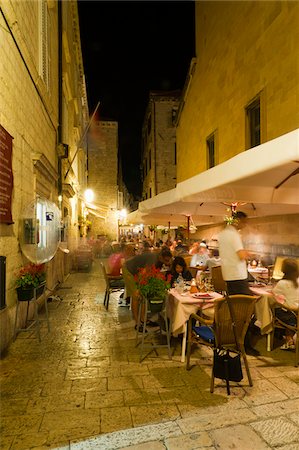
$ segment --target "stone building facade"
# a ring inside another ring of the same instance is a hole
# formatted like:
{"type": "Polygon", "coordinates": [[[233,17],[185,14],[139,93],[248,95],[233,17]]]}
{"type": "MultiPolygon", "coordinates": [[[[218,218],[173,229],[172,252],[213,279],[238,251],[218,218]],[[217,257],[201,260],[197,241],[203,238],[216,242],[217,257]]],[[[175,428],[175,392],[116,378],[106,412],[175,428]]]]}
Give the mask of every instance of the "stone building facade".
{"type": "MultiPolygon", "coordinates": [[[[200,1],[195,3],[196,19],[196,57],[192,60],[178,115],[177,132],[177,181],[182,182],[245,151],[299,128],[299,111],[298,107],[299,85],[299,67],[298,63],[299,41],[299,3],[286,1],[266,2],[204,2],[200,1]]],[[[248,228],[244,233],[245,245],[259,255],[265,255],[272,262],[277,254],[293,256],[299,256],[299,215],[294,214],[252,218],[248,228]]],[[[216,226],[199,227],[197,234],[192,238],[203,239],[213,242],[224,224],[216,226]]]]}
{"type": "Polygon", "coordinates": [[[168,92],[150,92],[149,101],[144,120],[142,132],[142,170],[143,188],[142,196],[143,200],[154,196],[175,187],[176,183],[176,129],[174,121],[178,109],[180,97],[180,91],[168,92]]]}
{"type": "Polygon", "coordinates": [[[118,235],[118,210],[122,208],[122,203],[119,198],[118,179],[118,123],[114,121],[102,120],[94,123],[92,127],[92,132],[89,136],[88,147],[88,184],[94,192],[94,200],[93,204],[94,208],[90,207],[88,218],[91,222],[91,228],[90,235],[94,237],[105,235],[111,240],[116,240],[118,235]]]}
{"type": "MultiPolygon", "coordinates": [[[[209,188],[210,174],[220,174],[216,167],[233,158],[260,150],[275,139],[281,141],[290,134],[296,137],[299,129],[299,67],[298,63],[299,41],[299,3],[290,1],[261,2],[251,1],[236,2],[228,1],[215,2],[197,1],[195,5],[196,37],[196,55],[192,60],[176,119],[177,167],[177,186],[184,186],[176,191],[178,196],[183,193],[185,201],[182,205],[188,209],[191,201],[188,197],[189,187],[196,177],[202,175],[202,184],[192,188],[199,198],[209,188]]],[[[299,223],[298,204],[294,199],[296,182],[299,190],[298,158],[294,157],[290,171],[285,175],[293,174],[288,181],[294,194],[284,200],[290,207],[287,214],[271,213],[276,202],[272,199],[259,203],[261,214],[257,215],[254,204],[247,203],[245,207],[250,215],[249,226],[243,236],[246,247],[261,255],[265,255],[273,261],[276,255],[299,256],[299,240],[298,227],[299,223]]],[[[227,195],[230,199],[229,175],[223,167],[222,179],[215,180],[215,186],[219,186],[207,201],[199,200],[196,207],[212,205],[209,214],[216,224],[203,226],[199,220],[197,232],[191,239],[204,239],[215,244],[219,232],[224,226],[224,218],[231,203],[223,204],[223,216],[212,209],[218,198],[226,197],[225,189],[221,192],[221,182],[227,180],[227,195]]],[[[182,208],[169,198],[162,206],[160,200],[144,202],[139,208],[144,212],[160,211],[171,213],[177,205],[179,214],[182,208]]],[[[257,196],[266,183],[261,177],[260,184],[253,187],[257,196]]],[[[243,179],[241,174],[238,184],[242,186],[243,179]]],[[[292,144],[292,150],[295,155],[296,144],[292,144]]],[[[268,186],[274,191],[277,186],[268,186]]],[[[281,147],[275,147],[275,151],[280,151],[281,147]]],[[[234,173],[235,180],[239,174],[234,173]]],[[[270,172],[271,159],[268,166],[270,172]]],[[[249,198],[251,193],[248,185],[249,198]]]]}
{"type": "MultiPolygon", "coordinates": [[[[0,223],[0,255],[6,257],[6,307],[0,310],[1,351],[7,346],[12,336],[16,303],[15,274],[20,267],[28,263],[20,248],[20,221],[25,207],[39,197],[43,197],[57,205],[62,212],[64,246],[72,251],[78,239],[77,222],[77,210],[80,206],[79,194],[86,184],[86,156],[81,138],[88,121],[88,110],[81,51],[77,1],[61,2],[50,0],[18,2],[11,0],[0,0],[0,125],[13,137],[12,156],[13,189],[12,194],[12,224],[0,223]]],[[[47,287],[52,290],[59,282],[63,281],[69,270],[71,253],[67,254],[58,249],[53,259],[47,263],[47,287]]],[[[20,326],[24,318],[20,316],[20,326]]]]}
{"type": "Polygon", "coordinates": [[[255,105],[259,105],[259,130],[260,143],[266,142],[298,128],[299,120],[298,98],[299,92],[299,67],[298,62],[299,40],[298,26],[299,16],[299,3],[290,1],[260,2],[251,1],[235,2],[226,1],[218,2],[197,1],[195,5],[196,21],[196,58],[192,63],[184,100],[177,129],[177,179],[178,183],[208,169],[212,164],[216,165],[252,147],[249,137],[248,114],[255,105]],[[208,160],[208,146],[213,138],[214,144],[214,163],[208,160]]]}

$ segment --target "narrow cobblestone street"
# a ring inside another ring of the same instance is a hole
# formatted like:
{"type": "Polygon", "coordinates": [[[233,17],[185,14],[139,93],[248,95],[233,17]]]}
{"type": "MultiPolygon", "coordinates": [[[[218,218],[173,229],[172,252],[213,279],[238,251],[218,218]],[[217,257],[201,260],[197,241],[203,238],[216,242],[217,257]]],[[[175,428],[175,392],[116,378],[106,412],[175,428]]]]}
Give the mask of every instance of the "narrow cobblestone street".
{"type": "Polygon", "coordinates": [[[139,364],[139,348],[135,348],[135,329],[129,308],[118,306],[118,294],[111,295],[108,312],[103,306],[104,284],[97,259],[90,273],[73,273],[56,293],[62,298],[48,302],[51,330],[48,334],[46,326],[42,326],[42,340],[40,344],[33,332],[20,334],[0,361],[1,373],[1,449],[17,450],[55,448],[88,449],[114,449],[127,448],[144,450],[181,449],[261,449],[299,450],[299,369],[294,367],[294,353],[277,350],[267,354],[265,337],[257,345],[263,356],[249,359],[254,386],[250,389],[246,376],[239,385],[232,383],[231,396],[227,398],[225,386],[217,380],[214,394],[209,393],[211,354],[207,348],[195,351],[192,358],[199,365],[188,372],[180,360],[180,347],[178,339],[173,341],[175,349],[173,359],[169,360],[165,349],[158,349],[159,357],[152,353],[139,364]]]}

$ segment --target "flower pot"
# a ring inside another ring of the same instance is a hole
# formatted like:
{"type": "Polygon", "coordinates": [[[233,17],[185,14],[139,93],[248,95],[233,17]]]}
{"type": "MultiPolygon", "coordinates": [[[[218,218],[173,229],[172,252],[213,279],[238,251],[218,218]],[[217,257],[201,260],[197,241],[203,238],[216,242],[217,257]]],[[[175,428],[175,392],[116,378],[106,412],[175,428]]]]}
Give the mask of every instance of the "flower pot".
{"type": "Polygon", "coordinates": [[[18,301],[26,301],[31,300],[34,296],[34,287],[22,288],[24,287],[19,287],[16,289],[17,293],[18,301]]]}
{"type": "MultiPolygon", "coordinates": [[[[25,288],[21,287],[19,287],[16,289],[17,293],[18,301],[28,301],[34,298],[34,287],[29,287],[25,288]]],[[[41,286],[36,287],[36,298],[37,298],[43,294],[45,286],[45,284],[39,285],[41,286]]]]}
{"type": "Polygon", "coordinates": [[[162,311],[164,306],[164,298],[158,297],[151,297],[153,298],[149,298],[148,301],[149,308],[152,313],[157,313],[162,311]]]}

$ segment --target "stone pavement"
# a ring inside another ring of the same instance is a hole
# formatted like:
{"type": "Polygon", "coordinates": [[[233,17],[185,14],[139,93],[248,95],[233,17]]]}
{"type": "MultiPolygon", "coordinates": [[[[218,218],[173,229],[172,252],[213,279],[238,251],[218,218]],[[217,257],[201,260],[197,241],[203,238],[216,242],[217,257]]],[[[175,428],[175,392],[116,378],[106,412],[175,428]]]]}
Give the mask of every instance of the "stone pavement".
{"type": "Polygon", "coordinates": [[[135,333],[130,311],[125,307],[118,307],[118,294],[112,294],[108,312],[103,307],[104,282],[99,267],[99,260],[95,260],[91,273],[77,273],[70,276],[62,288],[56,291],[63,301],[54,300],[48,303],[52,330],[48,333],[45,325],[42,329],[42,340],[40,344],[34,333],[20,333],[0,362],[1,412],[1,449],[19,450],[55,448],[66,449],[125,449],[137,450],[213,449],[262,449],[299,450],[299,370],[293,366],[294,353],[277,350],[267,354],[265,338],[260,339],[258,346],[262,353],[261,358],[248,357],[254,384],[250,389],[245,375],[242,383],[232,383],[231,396],[227,397],[224,385],[216,380],[215,393],[210,395],[209,388],[211,365],[211,352],[205,347],[193,352],[193,361],[196,366],[188,373],[180,360],[180,348],[178,340],[174,340],[174,357],[169,360],[165,349],[158,349],[159,357],[152,353],[139,364],[139,348],[135,348],[135,333]]]}

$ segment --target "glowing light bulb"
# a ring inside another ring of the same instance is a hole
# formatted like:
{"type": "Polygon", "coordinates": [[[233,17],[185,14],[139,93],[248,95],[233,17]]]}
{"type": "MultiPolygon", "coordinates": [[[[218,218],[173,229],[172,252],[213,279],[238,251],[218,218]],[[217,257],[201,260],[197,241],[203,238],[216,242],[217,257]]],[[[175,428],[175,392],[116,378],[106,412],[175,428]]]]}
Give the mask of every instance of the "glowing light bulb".
{"type": "Polygon", "coordinates": [[[86,202],[91,203],[94,199],[94,192],[90,189],[86,189],[86,191],[84,193],[84,197],[86,201],[86,202]]]}

